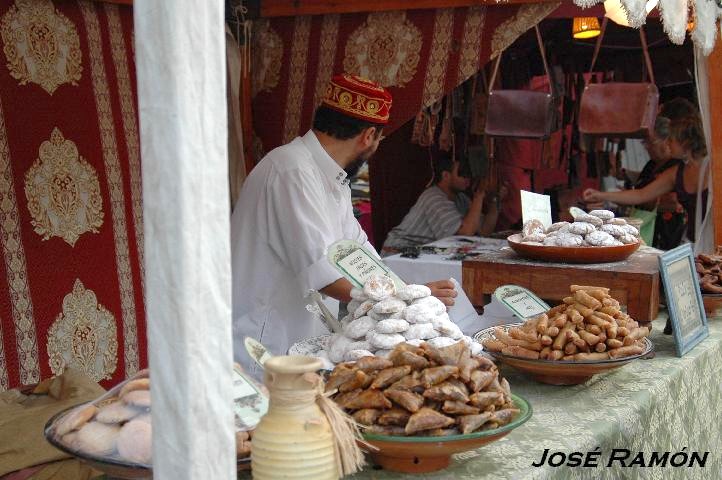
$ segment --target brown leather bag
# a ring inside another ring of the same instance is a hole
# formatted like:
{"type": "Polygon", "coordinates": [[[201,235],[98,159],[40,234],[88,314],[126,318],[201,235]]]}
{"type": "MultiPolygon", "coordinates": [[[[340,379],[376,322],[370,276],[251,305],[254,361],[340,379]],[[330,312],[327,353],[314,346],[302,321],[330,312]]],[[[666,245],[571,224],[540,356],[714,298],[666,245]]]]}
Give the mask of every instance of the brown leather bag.
{"type": "MultiPolygon", "coordinates": [[[[535,139],[545,140],[549,138],[552,132],[558,130],[558,110],[553,77],[550,72],[538,26],[534,26],[545,70],[549,79],[550,87],[550,93],[526,90],[490,90],[488,97],[488,104],[485,128],[485,134],[492,137],[501,137],[535,139]]],[[[492,89],[497,75],[503,51],[497,58],[489,85],[492,89]]]]}
{"type": "MultiPolygon", "coordinates": [[[[647,69],[649,73],[650,82],[640,83],[631,83],[613,82],[598,84],[590,84],[586,86],[582,95],[579,116],[579,131],[584,134],[609,137],[644,138],[653,130],[658,109],[659,95],[654,79],[654,75],[647,45],[644,27],[640,27],[640,37],[647,69]]],[[[606,16],[603,22],[602,32],[597,42],[589,73],[593,71],[607,24],[606,16]]]]}

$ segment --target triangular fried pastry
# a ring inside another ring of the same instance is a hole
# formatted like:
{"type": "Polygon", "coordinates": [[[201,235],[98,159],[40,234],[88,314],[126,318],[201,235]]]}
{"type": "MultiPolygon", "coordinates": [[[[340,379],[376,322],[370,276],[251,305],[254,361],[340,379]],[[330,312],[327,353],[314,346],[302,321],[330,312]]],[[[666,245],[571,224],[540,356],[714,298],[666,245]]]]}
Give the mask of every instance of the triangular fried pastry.
{"type": "Polygon", "coordinates": [[[440,401],[452,400],[467,403],[469,400],[468,394],[457,385],[450,382],[444,382],[427,389],[424,393],[423,396],[430,399],[440,401]]]}
{"type": "Polygon", "coordinates": [[[479,429],[483,425],[491,419],[493,413],[485,413],[473,415],[467,415],[458,417],[459,428],[463,434],[468,434],[473,432],[479,429]]]}
{"type": "Polygon", "coordinates": [[[406,376],[411,373],[411,367],[407,365],[404,366],[387,368],[378,372],[376,378],[371,384],[371,388],[381,389],[386,387],[406,376]]]}
{"type": "Polygon", "coordinates": [[[393,408],[382,413],[382,415],[377,419],[377,424],[386,426],[390,425],[405,426],[409,419],[411,415],[409,412],[404,409],[400,408],[393,408]]]}
{"type": "Polygon", "coordinates": [[[442,382],[449,378],[449,377],[458,375],[459,370],[458,367],[445,365],[446,366],[433,367],[423,370],[421,374],[421,381],[423,386],[427,388],[442,382]]]}
{"type": "Polygon", "coordinates": [[[385,369],[393,366],[393,362],[385,358],[374,356],[367,356],[360,359],[355,363],[355,367],[367,373],[385,369]]]}
{"type": "Polygon", "coordinates": [[[369,426],[374,424],[383,411],[375,409],[361,409],[354,413],[352,416],[356,422],[360,424],[369,426]]]}
{"type": "Polygon", "coordinates": [[[342,406],[345,408],[353,410],[370,408],[373,409],[388,409],[392,407],[391,403],[383,394],[380,390],[372,389],[368,389],[346,399],[342,406]]]}
{"type": "Polygon", "coordinates": [[[442,409],[445,413],[455,415],[475,415],[480,413],[479,408],[469,405],[464,402],[448,400],[444,402],[442,409]]]}
{"type": "Polygon", "coordinates": [[[421,395],[409,391],[401,390],[388,389],[383,393],[386,397],[407,410],[413,413],[417,412],[424,404],[424,399],[421,395]]]}
{"type": "Polygon", "coordinates": [[[448,427],[456,422],[451,418],[428,408],[421,408],[418,412],[413,414],[406,425],[405,430],[407,434],[412,435],[421,431],[422,431],[448,427]]]}

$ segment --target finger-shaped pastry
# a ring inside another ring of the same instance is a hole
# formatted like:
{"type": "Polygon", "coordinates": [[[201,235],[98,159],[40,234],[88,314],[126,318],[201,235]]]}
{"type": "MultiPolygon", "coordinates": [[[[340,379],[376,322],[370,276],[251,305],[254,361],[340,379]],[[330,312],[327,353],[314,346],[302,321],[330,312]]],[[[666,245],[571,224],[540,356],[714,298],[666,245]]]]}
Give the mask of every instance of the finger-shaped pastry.
{"type": "Polygon", "coordinates": [[[524,358],[529,359],[539,359],[539,355],[541,348],[540,344],[538,350],[531,350],[523,347],[517,346],[509,346],[502,350],[502,354],[509,356],[524,358]]]}
{"type": "Polygon", "coordinates": [[[417,299],[426,297],[431,296],[431,292],[430,288],[424,285],[413,285],[408,285],[398,290],[396,296],[402,300],[409,302],[417,299]]]}
{"type": "Polygon", "coordinates": [[[402,300],[394,297],[390,297],[381,301],[374,305],[372,309],[375,313],[382,314],[390,314],[397,313],[403,311],[407,307],[406,303],[402,300]]]}
{"type": "Polygon", "coordinates": [[[509,328],[508,334],[513,338],[531,343],[533,343],[539,340],[537,333],[526,333],[521,329],[517,327],[509,328]]]}
{"type": "Polygon", "coordinates": [[[368,389],[369,390],[349,392],[351,395],[343,398],[343,403],[340,403],[337,396],[337,402],[345,408],[352,410],[369,408],[374,409],[388,409],[392,407],[391,403],[383,394],[380,390],[368,389]]]}
{"type": "Polygon", "coordinates": [[[586,331],[580,331],[578,334],[588,345],[593,347],[594,346],[600,342],[600,337],[592,334],[586,331]]]}
{"type": "Polygon", "coordinates": [[[422,371],[420,379],[422,384],[425,388],[429,388],[444,381],[450,377],[459,375],[459,370],[458,366],[444,365],[442,366],[428,368],[422,371]]]}
{"type": "Polygon", "coordinates": [[[96,421],[108,424],[116,424],[125,422],[137,416],[140,412],[140,410],[134,407],[119,401],[116,401],[100,408],[97,413],[96,417],[96,421]]]}
{"type": "Polygon", "coordinates": [[[119,455],[130,462],[146,465],[152,464],[152,428],[150,424],[144,422],[134,421],[130,421],[121,428],[118,437],[117,446],[119,455]]]}
{"type": "Polygon", "coordinates": [[[405,426],[409,419],[412,414],[404,409],[400,408],[393,408],[383,412],[381,416],[378,417],[377,424],[385,426],[394,425],[401,426],[405,426]]]}
{"type": "Polygon", "coordinates": [[[371,388],[378,389],[383,389],[399,380],[407,375],[411,373],[411,367],[407,365],[404,366],[387,368],[378,372],[376,377],[371,384],[371,388]]]}
{"type": "Polygon", "coordinates": [[[620,348],[625,345],[624,344],[622,340],[616,339],[607,339],[606,343],[609,349],[616,349],[620,348]]]}
{"type": "Polygon", "coordinates": [[[483,347],[488,351],[496,352],[500,352],[508,346],[501,341],[493,338],[487,338],[482,341],[483,347]]]}
{"type": "MultiPolygon", "coordinates": [[[[609,359],[608,353],[604,352],[595,352],[593,353],[577,353],[574,357],[574,361],[594,361],[605,360],[609,359]]],[[[603,343],[599,345],[604,345],[603,343]]]]}
{"type": "Polygon", "coordinates": [[[573,293],[579,290],[586,290],[589,294],[589,291],[601,291],[608,295],[610,290],[608,289],[610,288],[594,286],[578,285],[571,285],[570,288],[571,292],[573,293]]]}
{"type": "Polygon", "coordinates": [[[561,350],[552,350],[550,354],[549,355],[548,360],[555,361],[561,360],[565,353],[561,350]]]}
{"type": "Polygon", "coordinates": [[[422,408],[411,416],[406,425],[405,430],[407,434],[412,435],[421,431],[443,428],[447,427],[455,423],[455,420],[442,414],[428,408],[422,408]]]}
{"type": "Polygon", "coordinates": [[[644,347],[635,344],[633,345],[624,346],[620,348],[614,349],[608,351],[610,358],[618,358],[640,354],[644,351],[644,347]]]}
{"type": "Polygon", "coordinates": [[[574,297],[577,302],[593,310],[602,307],[602,303],[598,300],[592,296],[585,290],[578,290],[574,293],[574,297]]]}
{"type": "Polygon", "coordinates": [[[94,417],[98,410],[95,406],[91,404],[80,406],[65,415],[57,425],[55,431],[58,436],[62,436],[72,431],[80,429],[83,426],[94,417]]]}
{"type": "Polygon", "coordinates": [[[376,371],[385,369],[393,366],[393,362],[389,360],[384,358],[374,357],[363,357],[355,363],[354,367],[367,373],[371,373],[376,371]]]}
{"type": "Polygon", "coordinates": [[[424,405],[424,397],[416,393],[406,390],[398,390],[393,388],[389,388],[383,393],[386,397],[410,412],[415,413],[424,405]]]}
{"type": "Polygon", "coordinates": [[[362,409],[354,412],[352,416],[357,423],[368,426],[373,425],[382,413],[382,411],[377,409],[362,409]]]}
{"type": "Polygon", "coordinates": [[[376,301],[380,301],[395,294],[396,290],[395,285],[392,279],[383,275],[373,275],[365,281],[363,292],[367,295],[369,299],[376,301]]]}
{"type": "Polygon", "coordinates": [[[624,338],[624,345],[627,346],[634,344],[635,341],[641,338],[646,337],[649,333],[648,327],[639,327],[631,330],[629,334],[624,338]]]}
{"type": "Polygon", "coordinates": [[[406,320],[402,319],[388,319],[377,322],[375,329],[378,333],[390,334],[395,333],[401,333],[405,331],[409,328],[410,324],[406,320]]]}
{"type": "Polygon", "coordinates": [[[594,348],[595,352],[599,353],[606,352],[607,348],[606,341],[605,339],[605,342],[601,342],[596,344],[594,348]]]}
{"type": "Polygon", "coordinates": [[[486,412],[485,413],[468,415],[462,416],[458,418],[459,426],[462,434],[468,434],[473,432],[479,429],[492,418],[492,413],[486,412]]]}

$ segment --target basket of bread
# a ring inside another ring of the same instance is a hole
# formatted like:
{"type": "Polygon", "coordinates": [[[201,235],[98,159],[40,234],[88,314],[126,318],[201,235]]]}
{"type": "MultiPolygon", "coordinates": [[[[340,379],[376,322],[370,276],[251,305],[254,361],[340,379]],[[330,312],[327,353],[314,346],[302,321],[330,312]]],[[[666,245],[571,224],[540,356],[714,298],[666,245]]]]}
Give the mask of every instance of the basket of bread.
{"type": "Polygon", "coordinates": [[[546,228],[541,221],[534,219],[527,221],[524,225],[521,233],[509,236],[507,240],[512,249],[521,256],[533,259],[574,263],[604,263],[624,260],[637,250],[641,243],[639,230],[622,218],[615,218],[614,213],[608,210],[593,210],[588,213],[581,211],[574,218],[573,222],[557,222],[546,228]]]}
{"type": "Polygon", "coordinates": [[[403,342],[396,345],[386,357],[367,356],[337,365],[328,378],[326,385],[327,392],[335,392],[332,398],[363,427],[365,441],[370,445],[369,450],[374,461],[386,469],[404,472],[427,472],[442,469],[448,466],[451,454],[477,448],[504,436],[531,417],[531,407],[524,399],[511,393],[508,382],[502,377],[493,361],[481,355],[474,355],[462,340],[448,346],[436,347],[427,342],[416,345],[403,342]]]}
{"type": "MultiPolygon", "coordinates": [[[[150,377],[148,370],[143,370],[130,379],[116,386],[94,401],[72,407],[58,413],[47,422],[44,433],[47,440],[58,449],[79,459],[92,467],[114,478],[148,478],[152,476],[152,439],[150,377]]],[[[252,428],[244,428],[236,417],[236,450],[238,470],[250,468],[252,428]]]]}
{"type": "Polygon", "coordinates": [[[476,334],[475,338],[483,344],[485,350],[497,359],[529,375],[540,382],[558,385],[571,385],[585,382],[595,374],[620,367],[636,359],[651,354],[654,345],[647,337],[649,333],[648,327],[640,327],[637,322],[621,310],[619,302],[609,295],[609,289],[600,287],[571,285],[571,295],[563,299],[563,303],[552,308],[548,312],[524,322],[489,328],[476,334]]]}

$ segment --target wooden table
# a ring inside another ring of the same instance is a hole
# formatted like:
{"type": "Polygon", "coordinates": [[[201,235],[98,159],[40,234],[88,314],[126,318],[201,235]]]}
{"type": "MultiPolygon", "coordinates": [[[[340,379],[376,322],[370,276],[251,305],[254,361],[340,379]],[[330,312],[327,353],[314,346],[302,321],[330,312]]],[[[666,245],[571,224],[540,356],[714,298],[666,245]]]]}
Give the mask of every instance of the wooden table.
{"type": "Polygon", "coordinates": [[[627,312],[636,320],[647,323],[657,317],[660,300],[660,280],[658,264],[658,251],[651,249],[641,249],[624,261],[602,264],[571,264],[544,262],[521,258],[510,249],[506,248],[498,251],[488,252],[462,262],[463,288],[476,307],[482,306],[489,302],[485,296],[493,293],[500,285],[513,284],[527,288],[543,299],[558,301],[569,295],[571,284],[600,286],[609,288],[611,296],[627,307],[627,312]]]}

